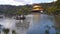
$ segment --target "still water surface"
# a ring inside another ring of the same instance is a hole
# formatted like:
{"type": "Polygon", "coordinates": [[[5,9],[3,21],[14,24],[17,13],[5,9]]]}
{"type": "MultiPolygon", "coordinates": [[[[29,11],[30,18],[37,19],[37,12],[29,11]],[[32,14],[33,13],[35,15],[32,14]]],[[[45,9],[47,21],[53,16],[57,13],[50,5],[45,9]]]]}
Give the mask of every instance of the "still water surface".
{"type": "Polygon", "coordinates": [[[46,34],[45,31],[48,30],[49,30],[49,34],[56,34],[56,31],[54,27],[54,17],[53,16],[49,16],[45,14],[41,14],[40,17],[40,21],[37,23],[33,23],[33,25],[31,27],[30,26],[28,31],[27,34],[46,34]]]}
{"type": "MultiPolygon", "coordinates": [[[[0,24],[2,24],[4,28],[5,27],[5,28],[13,29],[16,30],[17,34],[47,34],[48,33],[48,34],[56,34],[57,30],[55,29],[55,25],[54,24],[55,24],[55,21],[54,21],[54,16],[50,16],[45,14],[41,14],[39,18],[39,22],[38,23],[34,23],[33,22],[29,24],[29,26],[26,26],[30,28],[25,28],[25,27],[22,27],[20,26],[20,28],[17,29],[17,26],[16,25],[18,22],[20,23],[19,20],[16,20],[11,18],[4,18],[4,19],[0,19],[0,24]],[[46,33],[46,31],[49,31],[46,33]],[[31,25],[32,24],[32,25],[31,25]],[[9,26],[8,26],[9,25],[9,26]],[[49,32],[49,33],[48,32],[49,32]]],[[[29,21],[31,22],[31,21],[35,19],[32,19],[32,17],[27,18],[28,20],[27,22],[29,21]],[[31,21],[29,19],[32,19],[31,21]]],[[[25,20],[26,21],[26,20],[25,20]]],[[[21,25],[21,24],[20,24],[21,25]]]]}

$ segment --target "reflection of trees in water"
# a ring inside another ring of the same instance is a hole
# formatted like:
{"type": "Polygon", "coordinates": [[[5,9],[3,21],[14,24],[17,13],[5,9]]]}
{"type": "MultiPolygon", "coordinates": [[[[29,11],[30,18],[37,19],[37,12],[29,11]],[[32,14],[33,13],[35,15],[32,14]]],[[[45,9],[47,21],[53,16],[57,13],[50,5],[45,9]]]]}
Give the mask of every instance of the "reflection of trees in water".
{"type": "Polygon", "coordinates": [[[27,31],[29,27],[29,22],[25,22],[27,21],[25,20],[24,19],[22,23],[20,20],[17,22],[16,22],[15,26],[17,34],[26,34],[27,31]]]}
{"type": "Polygon", "coordinates": [[[56,34],[60,34],[60,15],[56,15],[55,18],[55,24],[56,34]]]}
{"type": "Polygon", "coordinates": [[[18,28],[22,27],[20,28],[26,28],[26,30],[29,26],[29,22],[24,21],[22,24],[20,20],[17,24],[16,22],[16,27],[18,28]]]}
{"type": "Polygon", "coordinates": [[[60,16],[58,15],[56,15],[55,18],[55,25],[56,29],[60,29],[60,16]]]}

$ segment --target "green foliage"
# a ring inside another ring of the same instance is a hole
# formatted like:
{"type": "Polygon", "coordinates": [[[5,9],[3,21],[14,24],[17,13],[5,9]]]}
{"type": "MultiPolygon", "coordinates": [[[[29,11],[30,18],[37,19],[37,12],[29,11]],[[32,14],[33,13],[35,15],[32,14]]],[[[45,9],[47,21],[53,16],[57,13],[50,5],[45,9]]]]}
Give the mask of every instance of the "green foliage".
{"type": "Polygon", "coordinates": [[[49,30],[47,30],[46,29],[45,34],[49,34],[49,30]]]}
{"type": "Polygon", "coordinates": [[[7,5],[0,5],[0,14],[2,14],[2,13],[6,15],[6,16],[10,15],[14,16],[12,15],[21,14],[28,14],[30,11],[30,5],[19,6],[15,6],[7,5]]]}
{"type": "Polygon", "coordinates": [[[14,31],[13,29],[12,34],[17,34],[15,30],[14,31]]]}
{"type": "Polygon", "coordinates": [[[59,32],[56,32],[56,34],[59,34],[59,32]]]}
{"type": "Polygon", "coordinates": [[[53,14],[51,13],[56,12],[57,8],[57,6],[53,6],[46,9],[47,10],[49,14],[53,14]]]}
{"type": "Polygon", "coordinates": [[[45,10],[47,10],[49,14],[54,14],[59,11],[60,11],[60,0],[59,0],[55,2],[54,3],[51,7],[50,7],[45,10]]]}
{"type": "Polygon", "coordinates": [[[9,29],[3,29],[4,33],[7,34],[9,33],[9,29]]]}
{"type": "Polygon", "coordinates": [[[27,6],[23,6],[17,10],[17,14],[24,14],[25,15],[26,13],[27,15],[30,10],[27,6]]]}

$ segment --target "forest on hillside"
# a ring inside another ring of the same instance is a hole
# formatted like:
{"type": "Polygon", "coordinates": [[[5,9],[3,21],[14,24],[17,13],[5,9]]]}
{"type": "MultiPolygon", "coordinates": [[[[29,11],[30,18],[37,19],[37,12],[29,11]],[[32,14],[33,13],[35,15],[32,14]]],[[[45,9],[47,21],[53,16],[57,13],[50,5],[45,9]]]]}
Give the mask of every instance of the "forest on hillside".
{"type": "MultiPolygon", "coordinates": [[[[32,8],[32,5],[27,4],[27,5],[22,6],[18,6],[6,5],[0,5],[0,14],[10,15],[14,15],[18,14],[18,15],[22,14],[26,15],[30,13],[32,8]]],[[[39,3],[45,10],[43,11],[47,11],[44,13],[52,14],[56,14],[60,13],[60,6],[59,8],[60,4],[60,0],[58,0],[58,1],[50,3],[39,3]]]]}
{"type": "MultiPolygon", "coordinates": [[[[31,12],[32,6],[33,5],[30,5],[18,6],[6,5],[0,5],[0,14],[12,15],[13,14],[29,14],[31,12]]],[[[53,4],[51,3],[40,3],[41,6],[45,9],[51,6],[53,4]]]]}

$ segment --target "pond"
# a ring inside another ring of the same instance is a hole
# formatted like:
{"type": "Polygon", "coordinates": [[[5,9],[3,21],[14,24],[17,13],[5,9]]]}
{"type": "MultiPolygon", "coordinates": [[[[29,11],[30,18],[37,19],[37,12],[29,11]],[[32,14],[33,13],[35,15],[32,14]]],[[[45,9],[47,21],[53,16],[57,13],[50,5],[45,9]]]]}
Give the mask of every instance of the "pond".
{"type": "Polygon", "coordinates": [[[50,16],[45,14],[40,14],[39,20],[40,19],[38,23],[36,21],[35,22],[32,22],[32,26],[29,27],[27,34],[58,34],[59,33],[59,30],[58,29],[57,30],[55,25],[57,25],[57,23],[55,22],[54,16],[50,16]],[[36,23],[35,22],[36,22],[36,23]]]}
{"type": "MultiPolygon", "coordinates": [[[[26,18],[24,21],[25,23],[21,23],[20,21],[22,20],[17,20],[12,18],[8,18],[0,19],[0,24],[3,25],[3,28],[7,28],[11,30],[10,31],[9,34],[12,34],[12,30],[14,30],[18,33],[16,34],[60,34],[60,30],[58,29],[60,25],[59,25],[58,24],[60,23],[55,22],[55,19],[54,18],[56,17],[44,14],[40,14],[38,18],[39,19],[34,19],[34,17],[30,15],[27,17],[26,18]],[[29,22],[31,23],[26,23],[28,22],[29,22]],[[57,27],[56,25],[57,25],[58,25],[57,27]],[[38,21],[35,21],[36,20],[38,21]]],[[[3,31],[3,33],[4,33],[4,32],[3,31]]]]}

